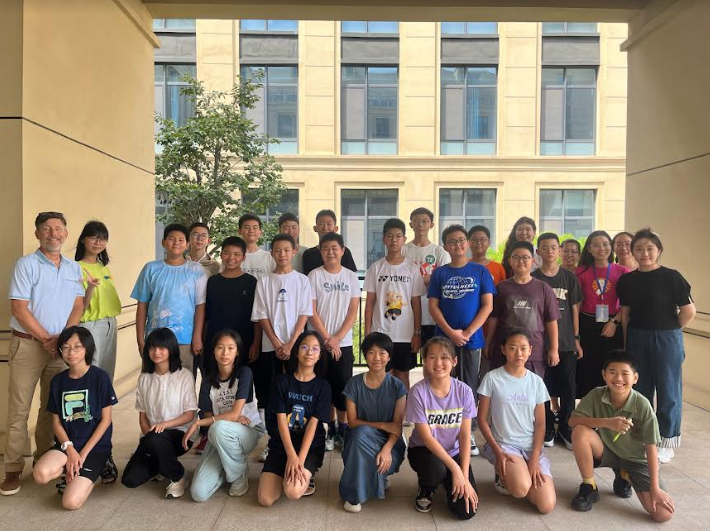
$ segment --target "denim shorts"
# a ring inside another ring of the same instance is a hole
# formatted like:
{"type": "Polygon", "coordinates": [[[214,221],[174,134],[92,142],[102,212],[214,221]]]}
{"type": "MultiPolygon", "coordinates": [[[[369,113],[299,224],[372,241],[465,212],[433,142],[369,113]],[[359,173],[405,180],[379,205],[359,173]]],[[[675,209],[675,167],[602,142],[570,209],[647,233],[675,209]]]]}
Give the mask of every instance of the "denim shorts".
{"type": "MultiPolygon", "coordinates": [[[[531,451],[524,450],[512,445],[502,444],[498,444],[504,453],[522,458],[526,463],[530,461],[531,451]]],[[[547,476],[552,477],[550,462],[549,458],[541,451],[539,459],[539,463],[541,474],[547,476]]],[[[482,455],[493,465],[495,466],[496,462],[496,457],[492,449],[487,442],[484,447],[482,455]]]]}

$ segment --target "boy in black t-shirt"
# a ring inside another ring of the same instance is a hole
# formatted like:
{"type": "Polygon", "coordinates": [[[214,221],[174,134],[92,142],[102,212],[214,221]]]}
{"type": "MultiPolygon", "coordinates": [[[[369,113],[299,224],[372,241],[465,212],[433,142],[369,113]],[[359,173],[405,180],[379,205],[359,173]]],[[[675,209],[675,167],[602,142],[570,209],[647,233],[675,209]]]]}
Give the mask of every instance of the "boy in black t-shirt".
{"type": "MultiPolygon", "coordinates": [[[[560,317],[558,324],[559,364],[547,367],[544,379],[550,395],[559,397],[560,403],[558,422],[558,433],[568,449],[572,450],[572,434],[567,422],[575,406],[576,387],[575,383],[577,359],[582,357],[582,349],[579,342],[579,310],[582,299],[582,292],[575,274],[559,266],[560,248],[558,236],[550,232],[539,235],[537,244],[538,248],[537,252],[542,260],[542,266],[530,274],[535,278],[548,284],[552,288],[559,305],[560,317]]],[[[547,401],[546,405],[546,421],[545,446],[554,446],[555,428],[555,417],[547,401]]]]}
{"type": "MultiPolygon", "coordinates": [[[[316,225],[312,228],[318,235],[320,240],[325,233],[338,232],[338,228],[335,213],[331,210],[321,210],[316,217],[316,225]]],[[[319,246],[315,246],[306,250],[303,254],[303,274],[307,275],[313,270],[324,265],[319,246]]],[[[351,252],[346,246],[343,257],[341,262],[342,266],[354,272],[358,271],[351,252]]]]}

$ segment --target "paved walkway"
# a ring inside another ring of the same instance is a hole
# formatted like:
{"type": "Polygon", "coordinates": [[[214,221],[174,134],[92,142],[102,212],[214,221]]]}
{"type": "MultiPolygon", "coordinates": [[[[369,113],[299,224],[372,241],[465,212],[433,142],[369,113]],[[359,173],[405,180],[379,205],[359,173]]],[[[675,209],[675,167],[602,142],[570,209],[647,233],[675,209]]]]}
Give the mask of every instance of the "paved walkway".
{"type": "MultiPolygon", "coordinates": [[[[406,461],[399,474],[393,477],[387,500],[368,501],[359,514],[345,513],[338,495],[338,484],[343,467],[339,451],[327,453],[323,467],[316,476],[317,491],[314,496],[294,502],[282,499],[269,509],[261,508],[256,501],[256,489],[261,466],[255,459],[250,468],[250,491],[242,498],[229,498],[226,485],[207,503],[197,504],[188,495],[178,500],[164,500],[164,483],[152,482],[132,492],[118,483],[108,486],[98,485],[85,506],[79,511],[69,512],[62,509],[54,486],[36,486],[29,475],[30,463],[28,459],[23,487],[18,495],[0,498],[0,530],[69,530],[172,530],[189,531],[212,530],[306,531],[315,530],[431,530],[468,529],[532,531],[543,530],[631,530],[664,528],[670,530],[693,529],[710,530],[710,413],[686,403],[684,410],[683,446],[671,464],[661,466],[662,477],[675,502],[677,515],[666,525],[654,525],[645,514],[635,496],[628,500],[616,499],[611,489],[613,474],[607,469],[597,475],[602,497],[591,513],[577,513],[568,507],[580,481],[572,453],[560,445],[546,451],[551,459],[558,497],[557,507],[550,515],[540,516],[524,501],[503,497],[492,490],[493,469],[482,457],[472,459],[481,499],[480,511],[472,521],[462,523],[449,516],[441,488],[437,494],[433,511],[422,515],[414,509],[413,498],[416,492],[416,476],[406,461]]],[[[139,431],[133,393],[122,399],[114,412],[114,454],[121,472],[136,445],[139,431]]],[[[196,467],[199,457],[191,453],[182,459],[190,475],[196,467]]]]}

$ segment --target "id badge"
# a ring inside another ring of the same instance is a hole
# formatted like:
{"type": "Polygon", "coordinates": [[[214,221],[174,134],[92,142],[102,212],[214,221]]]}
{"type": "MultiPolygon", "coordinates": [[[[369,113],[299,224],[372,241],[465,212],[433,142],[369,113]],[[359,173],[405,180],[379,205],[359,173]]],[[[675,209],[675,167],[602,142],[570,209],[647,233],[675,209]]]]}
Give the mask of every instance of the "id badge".
{"type": "Polygon", "coordinates": [[[604,304],[596,304],[596,323],[606,323],[609,319],[609,306],[604,304]]]}

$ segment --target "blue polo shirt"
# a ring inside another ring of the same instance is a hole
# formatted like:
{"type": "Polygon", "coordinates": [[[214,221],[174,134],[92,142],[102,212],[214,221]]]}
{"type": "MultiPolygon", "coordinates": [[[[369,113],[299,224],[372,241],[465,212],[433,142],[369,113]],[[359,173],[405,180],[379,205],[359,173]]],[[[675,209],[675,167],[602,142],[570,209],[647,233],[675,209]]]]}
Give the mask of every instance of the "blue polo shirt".
{"type": "MultiPolygon", "coordinates": [[[[56,267],[39,249],[33,253],[20,258],[16,263],[11,279],[8,295],[9,299],[29,301],[28,309],[47,332],[53,335],[59,334],[65,327],[72,310],[76,297],[84,296],[85,292],[83,285],[81,269],[78,263],[61,255],[60,267],[56,267]]],[[[11,328],[24,333],[28,333],[13,315],[10,321],[11,328]]]]}

